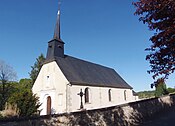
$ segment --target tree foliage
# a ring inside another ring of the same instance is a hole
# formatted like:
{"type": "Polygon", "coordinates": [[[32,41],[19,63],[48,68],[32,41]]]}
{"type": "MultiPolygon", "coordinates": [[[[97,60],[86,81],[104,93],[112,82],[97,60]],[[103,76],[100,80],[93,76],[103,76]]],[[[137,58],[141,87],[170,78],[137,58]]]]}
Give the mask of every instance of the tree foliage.
{"type": "Polygon", "coordinates": [[[16,88],[13,86],[17,84],[17,82],[9,82],[11,83],[6,83],[4,87],[4,91],[2,91],[2,87],[4,86],[0,85],[0,110],[3,110],[5,107],[5,105],[8,99],[16,89],[16,88]]]}
{"type": "Polygon", "coordinates": [[[17,75],[16,74],[16,73],[11,66],[5,63],[4,61],[0,60],[0,84],[2,84],[2,86],[0,86],[0,110],[2,110],[3,109],[6,102],[8,98],[11,87],[10,84],[15,82],[12,81],[16,80],[17,75]]]}
{"type": "MultiPolygon", "coordinates": [[[[33,79],[35,78],[29,79],[22,79],[18,82],[20,83],[14,81],[16,78],[16,74],[13,70],[12,67],[6,64],[4,63],[6,62],[1,61],[0,64],[0,110],[3,110],[3,112],[9,112],[3,109],[8,109],[8,106],[17,106],[13,109],[18,113],[18,115],[23,117],[26,116],[31,116],[34,114],[38,114],[38,109],[40,106],[40,105],[38,97],[32,93],[33,79]],[[6,108],[5,106],[6,104],[6,108]]],[[[43,55],[42,55],[37,58],[37,62],[34,65],[32,74],[37,73],[36,76],[37,78],[37,74],[38,74],[42,64],[44,57],[43,55]],[[37,70],[38,72],[38,73],[36,72],[37,70]]],[[[33,75],[32,77],[34,77],[33,75]]]]}
{"type": "Polygon", "coordinates": [[[149,39],[152,41],[152,45],[146,49],[150,53],[146,56],[146,60],[148,60],[150,64],[151,68],[148,72],[153,74],[153,79],[160,78],[158,77],[168,78],[168,75],[174,72],[175,68],[175,12],[175,1],[173,0],[140,0],[136,2],[133,3],[136,9],[135,14],[136,15],[140,16],[139,19],[141,21],[145,24],[147,24],[150,30],[151,30],[156,33],[149,39]]]}
{"type": "MultiPolygon", "coordinates": [[[[32,93],[32,83],[31,79],[27,79],[25,78],[20,80],[18,84],[17,82],[6,83],[5,88],[6,89],[4,95],[4,96],[6,100],[3,106],[3,112],[4,110],[5,112],[4,107],[5,109],[8,106],[16,106],[13,111],[15,111],[19,114],[18,115],[22,117],[27,116],[31,116],[35,114],[38,114],[38,109],[40,105],[38,97],[32,93]],[[5,106],[5,104],[8,105],[5,107],[5,106]]],[[[3,85],[0,85],[0,89],[2,86],[3,85]]],[[[10,116],[14,116],[12,115],[7,115],[10,116]]],[[[1,101],[0,103],[1,105],[1,101]]]]}
{"type": "Polygon", "coordinates": [[[168,93],[165,82],[163,78],[159,78],[156,82],[155,86],[156,88],[155,93],[155,97],[158,97],[168,94],[168,93]]]}
{"type": "Polygon", "coordinates": [[[32,80],[27,78],[23,78],[25,79],[21,79],[19,82],[19,85],[23,88],[32,89],[32,80]]]}
{"type": "Polygon", "coordinates": [[[141,99],[147,98],[151,98],[155,97],[155,91],[154,90],[152,91],[141,91],[137,93],[140,100],[141,99]]]}
{"type": "Polygon", "coordinates": [[[31,80],[29,79],[21,79],[19,83],[20,84],[16,84],[15,87],[16,90],[12,93],[8,100],[8,104],[9,103],[13,105],[17,105],[18,112],[19,116],[23,116],[21,117],[28,116],[32,116],[32,115],[37,113],[38,111],[38,107],[39,109],[40,105],[38,97],[35,96],[37,95],[33,95],[31,88],[31,80]]]}
{"type": "Polygon", "coordinates": [[[171,87],[167,88],[168,93],[172,93],[170,94],[175,93],[175,88],[169,88],[171,87]]]}
{"type": "Polygon", "coordinates": [[[31,66],[32,69],[30,73],[29,73],[31,80],[32,78],[32,83],[33,85],[38,75],[43,63],[45,60],[45,58],[43,54],[41,54],[37,59],[36,57],[36,61],[33,66],[31,66]]]}
{"type": "Polygon", "coordinates": [[[24,117],[28,116],[32,116],[33,114],[37,114],[39,106],[40,106],[38,98],[37,99],[36,95],[33,95],[32,91],[28,90],[24,91],[26,90],[18,90],[18,94],[17,92],[13,93],[13,96],[10,97],[8,101],[8,103],[12,104],[13,105],[17,105],[18,112],[19,116],[24,117]]]}

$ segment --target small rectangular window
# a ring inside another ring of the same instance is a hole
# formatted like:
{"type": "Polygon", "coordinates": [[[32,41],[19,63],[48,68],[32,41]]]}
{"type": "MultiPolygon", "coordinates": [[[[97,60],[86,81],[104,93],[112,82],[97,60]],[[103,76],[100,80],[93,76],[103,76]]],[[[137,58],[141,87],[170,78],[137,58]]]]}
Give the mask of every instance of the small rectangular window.
{"type": "Polygon", "coordinates": [[[110,103],[112,100],[112,99],[111,96],[112,98],[111,93],[111,89],[109,89],[108,92],[108,96],[110,103]]]}
{"type": "Polygon", "coordinates": [[[58,97],[58,105],[61,106],[62,106],[63,94],[59,94],[58,97]]]}
{"type": "Polygon", "coordinates": [[[49,85],[50,81],[50,77],[48,75],[46,78],[46,85],[49,85]]]}

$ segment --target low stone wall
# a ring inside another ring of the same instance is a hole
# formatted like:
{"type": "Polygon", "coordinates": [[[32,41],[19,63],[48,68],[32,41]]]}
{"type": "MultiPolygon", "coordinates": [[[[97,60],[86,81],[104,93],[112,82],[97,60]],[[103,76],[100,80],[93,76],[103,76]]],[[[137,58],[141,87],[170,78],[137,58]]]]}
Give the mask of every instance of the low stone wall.
{"type": "Polygon", "coordinates": [[[169,95],[164,97],[148,99],[130,103],[111,107],[93,110],[87,110],[89,111],[84,110],[80,112],[75,112],[68,114],[64,114],[48,116],[34,117],[29,119],[25,118],[21,119],[14,119],[0,120],[0,126],[66,126],[64,125],[73,126],[132,126],[139,125],[144,121],[154,116],[155,115],[163,113],[168,111],[174,108],[175,102],[175,95],[169,95]]]}

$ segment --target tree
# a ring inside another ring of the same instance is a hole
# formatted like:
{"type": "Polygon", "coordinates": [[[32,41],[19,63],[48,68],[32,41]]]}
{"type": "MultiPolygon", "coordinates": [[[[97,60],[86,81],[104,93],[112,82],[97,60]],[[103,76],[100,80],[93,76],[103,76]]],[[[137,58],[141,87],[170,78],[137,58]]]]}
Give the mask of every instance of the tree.
{"type": "Polygon", "coordinates": [[[27,116],[31,116],[35,114],[37,114],[38,110],[38,108],[39,108],[41,104],[39,102],[39,98],[35,96],[32,92],[31,87],[31,80],[29,79],[21,79],[19,82],[19,84],[15,85],[16,90],[11,95],[8,100],[8,102],[9,104],[15,106],[16,104],[19,116],[23,117],[27,116]]]}
{"type": "Polygon", "coordinates": [[[145,50],[150,52],[149,53],[146,57],[146,60],[148,60],[150,64],[151,69],[147,71],[149,74],[153,74],[153,79],[156,79],[160,77],[166,79],[167,79],[170,74],[174,72],[175,68],[175,12],[175,1],[173,0],[139,0],[138,2],[134,2],[133,5],[134,5],[136,9],[135,14],[136,15],[140,16],[139,20],[148,25],[149,29],[150,30],[155,32],[153,36],[149,39],[152,41],[152,45],[145,50]]]}
{"type": "Polygon", "coordinates": [[[19,85],[21,85],[25,88],[32,89],[32,80],[27,78],[23,78],[25,79],[21,79],[19,82],[19,85]]]}
{"type": "Polygon", "coordinates": [[[29,72],[30,77],[32,80],[32,85],[33,85],[36,79],[43,64],[45,60],[45,58],[43,54],[41,54],[36,60],[36,61],[33,66],[31,66],[32,69],[30,73],[29,72]]]}
{"type": "Polygon", "coordinates": [[[175,93],[175,88],[169,88],[171,87],[167,88],[168,93],[175,93]]]}
{"type": "Polygon", "coordinates": [[[147,98],[151,98],[155,97],[155,91],[141,91],[137,93],[139,97],[139,99],[147,98]]]}
{"type": "Polygon", "coordinates": [[[168,94],[168,93],[165,82],[163,78],[160,78],[156,81],[155,86],[156,88],[155,93],[155,97],[158,97],[168,94]]]}
{"type": "Polygon", "coordinates": [[[5,110],[2,111],[6,114],[3,115],[7,117],[15,116],[17,115],[21,117],[30,116],[37,114],[39,114],[38,112],[38,108],[39,108],[41,104],[39,102],[39,98],[35,95],[33,94],[31,89],[32,87],[31,83],[31,79],[25,79],[27,78],[19,80],[19,83],[15,83],[8,85],[11,87],[8,93],[8,95],[5,106],[5,110]],[[13,114],[14,112],[15,114],[15,115],[13,114]]]}
{"type": "Polygon", "coordinates": [[[9,89],[6,85],[13,82],[16,78],[17,77],[16,74],[11,66],[7,65],[4,61],[0,60],[0,79],[2,86],[2,88],[0,88],[1,89],[0,92],[1,97],[0,98],[1,102],[0,103],[0,110],[2,110],[8,98],[6,95],[8,91],[8,89],[9,89]]]}

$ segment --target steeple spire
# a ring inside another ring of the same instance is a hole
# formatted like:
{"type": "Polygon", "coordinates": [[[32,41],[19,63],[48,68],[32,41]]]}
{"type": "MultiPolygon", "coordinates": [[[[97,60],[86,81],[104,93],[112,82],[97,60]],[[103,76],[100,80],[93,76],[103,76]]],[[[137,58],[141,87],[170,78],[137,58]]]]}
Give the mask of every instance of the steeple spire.
{"type": "Polygon", "coordinates": [[[60,7],[61,3],[60,0],[59,0],[58,7],[57,19],[55,27],[53,39],[61,40],[60,33],[60,7]]]}
{"type": "Polygon", "coordinates": [[[55,58],[59,57],[64,58],[64,43],[61,39],[60,34],[60,0],[59,1],[58,11],[56,24],[53,38],[52,40],[48,42],[48,48],[47,52],[46,61],[54,60],[55,58]]]}

